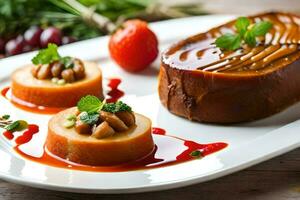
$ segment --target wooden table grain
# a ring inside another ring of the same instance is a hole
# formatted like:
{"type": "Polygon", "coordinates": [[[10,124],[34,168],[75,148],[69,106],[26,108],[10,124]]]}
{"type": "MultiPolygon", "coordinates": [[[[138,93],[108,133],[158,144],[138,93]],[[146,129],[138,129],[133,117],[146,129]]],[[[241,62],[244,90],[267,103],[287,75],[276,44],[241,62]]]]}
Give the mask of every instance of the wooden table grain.
{"type": "Polygon", "coordinates": [[[286,154],[231,175],[208,182],[182,188],[165,191],[145,193],[135,194],[108,195],[82,194],[60,192],[37,189],[6,182],[0,180],[0,200],[61,200],[65,199],[70,200],[92,200],[97,199],[120,200],[137,200],[141,199],[146,200],[160,199],[169,200],[189,200],[193,199],[210,200],[233,200],[237,199],[256,200],[293,200],[300,199],[300,148],[286,154]]]}

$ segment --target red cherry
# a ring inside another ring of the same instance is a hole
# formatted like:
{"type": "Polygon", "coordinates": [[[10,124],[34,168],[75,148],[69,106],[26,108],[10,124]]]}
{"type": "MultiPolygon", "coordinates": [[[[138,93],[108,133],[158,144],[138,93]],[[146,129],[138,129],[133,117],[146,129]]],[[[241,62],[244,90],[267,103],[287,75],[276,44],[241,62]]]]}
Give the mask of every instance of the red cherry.
{"type": "Polygon", "coordinates": [[[6,54],[10,56],[10,55],[14,55],[19,54],[23,52],[23,49],[25,44],[25,40],[24,40],[23,36],[19,35],[17,38],[9,40],[6,44],[5,47],[6,54]]]}
{"type": "Polygon", "coordinates": [[[40,37],[43,31],[40,27],[34,26],[31,27],[27,30],[26,31],[24,34],[24,38],[27,43],[28,44],[33,47],[35,47],[39,46],[40,42],[40,37]]]}
{"type": "Polygon", "coordinates": [[[61,45],[62,41],[62,34],[60,30],[54,27],[49,27],[43,31],[40,37],[40,44],[43,48],[47,47],[48,43],[53,43],[57,45],[61,45]]]}

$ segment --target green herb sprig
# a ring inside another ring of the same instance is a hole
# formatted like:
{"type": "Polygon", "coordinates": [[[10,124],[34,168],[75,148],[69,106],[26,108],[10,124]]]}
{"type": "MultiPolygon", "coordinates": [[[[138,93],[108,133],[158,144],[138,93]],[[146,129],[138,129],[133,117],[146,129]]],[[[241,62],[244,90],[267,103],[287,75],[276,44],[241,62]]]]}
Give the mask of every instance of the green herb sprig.
{"type": "Polygon", "coordinates": [[[81,112],[80,116],[80,120],[85,123],[88,124],[94,124],[98,121],[99,117],[99,111],[103,111],[113,113],[125,111],[132,112],[132,108],[128,105],[122,101],[118,101],[114,103],[106,103],[105,101],[101,101],[101,100],[94,96],[89,95],[80,99],[80,100],[77,105],[78,110],[81,112]]]}
{"type": "Polygon", "coordinates": [[[92,113],[82,112],[80,115],[80,119],[83,123],[92,125],[97,123],[97,122],[99,119],[99,113],[92,113]]]}
{"type": "Polygon", "coordinates": [[[28,127],[28,123],[26,121],[22,120],[18,120],[14,121],[10,120],[10,116],[8,115],[4,115],[0,117],[0,128],[6,129],[8,131],[13,132],[17,131],[21,131],[27,128],[28,127]]]}
{"type": "Polygon", "coordinates": [[[80,99],[80,100],[77,105],[77,109],[78,108],[80,112],[86,112],[89,114],[98,112],[101,110],[108,112],[114,113],[123,111],[127,111],[132,112],[132,110],[130,106],[125,103],[121,101],[118,101],[114,103],[106,103],[105,101],[101,101],[101,100],[94,96],[89,95],[80,99]]]}
{"type": "Polygon", "coordinates": [[[36,65],[43,64],[49,64],[53,62],[57,61],[61,62],[66,69],[71,68],[73,68],[74,65],[72,57],[68,56],[62,57],[58,52],[58,48],[56,44],[49,43],[47,47],[47,48],[40,50],[36,56],[32,59],[32,63],[36,65]]]}
{"type": "Polygon", "coordinates": [[[202,157],[202,152],[198,150],[194,150],[196,151],[192,151],[189,155],[194,158],[202,158],[203,156],[202,157]]]}
{"type": "Polygon", "coordinates": [[[237,32],[236,34],[228,33],[227,33],[217,38],[215,42],[216,46],[224,50],[235,50],[241,47],[243,43],[244,43],[252,47],[256,46],[256,38],[260,36],[264,36],[272,27],[273,26],[271,22],[266,21],[262,21],[254,24],[251,24],[249,19],[246,17],[240,17],[236,20],[235,25],[237,32]]]}
{"type": "Polygon", "coordinates": [[[57,46],[56,44],[52,44],[50,43],[47,48],[40,50],[36,56],[32,59],[32,63],[36,65],[41,64],[48,64],[61,59],[61,57],[58,52],[57,50],[57,46]]]}

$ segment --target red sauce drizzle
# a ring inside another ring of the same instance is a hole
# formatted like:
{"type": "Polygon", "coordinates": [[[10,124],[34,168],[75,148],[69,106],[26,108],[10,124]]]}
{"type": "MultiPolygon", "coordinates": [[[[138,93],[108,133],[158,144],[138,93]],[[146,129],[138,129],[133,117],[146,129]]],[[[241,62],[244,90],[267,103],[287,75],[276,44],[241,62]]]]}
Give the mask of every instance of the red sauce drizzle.
{"type": "Polygon", "coordinates": [[[32,139],[33,135],[39,132],[39,127],[37,125],[33,124],[29,124],[27,130],[23,132],[23,134],[17,137],[15,141],[17,145],[19,145],[27,143],[32,139]]]}
{"type": "Polygon", "coordinates": [[[153,127],[152,130],[153,135],[154,134],[161,135],[165,135],[166,133],[166,131],[165,130],[161,128],[153,127]]]}
{"type": "Polygon", "coordinates": [[[5,87],[7,88],[3,88],[1,91],[1,95],[6,98],[8,98],[6,96],[8,91],[10,90],[10,87],[5,87]]]}
{"type": "MultiPolygon", "coordinates": [[[[33,124],[29,124],[27,129],[21,134],[23,135],[18,136],[15,140],[16,144],[19,145],[27,143],[32,139],[33,135],[39,132],[39,127],[37,125],[33,124]]],[[[2,134],[9,140],[10,140],[14,139],[14,135],[13,132],[9,131],[6,131],[2,134]]]]}
{"type": "Polygon", "coordinates": [[[118,88],[121,82],[121,79],[117,78],[113,78],[109,80],[108,87],[110,87],[110,91],[106,94],[110,97],[105,100],[109,103],[115,102],[119,100],[123,95],[124,97],[124,92],[118,88]]]}
{"type": "Polygon", "coordinates": [[[13,105],[23,110],[30,112],[41,114],[54,114],[59,112],[60,111],[65,109],[66,108],[61,108],[49,107],[39,106],[25,101],[11,95],[8,95],[9,90],[10,92],[10,87],[5,87],[7,88],[2,89],[1,94],[4,98],[8,99],[13,105]]]}
{"type": "Polygon", "coordinates": [[[57,157],[53,155],[43,148],[44,150],[42,157],[36,157],[29,155],[25,153],[19,148],[20,144],[24,144],[30,141],[33,135],[38,132],[38,127],[35,125],[30,125],[27,131],[24,132],[23,135],[16,139],[17,146],[13,148],[16,152],[25,158],[32,161],[56,167],[70,169],[87,171],[102,172],[117,172],[135,170],[156,168],[166,166],[182,163],[187,161],[196,159],[189,154],[193,151],[197,150],[201,151],[203,157],[216,152],[228,146],[226,143],[221,143],[201,144],[191,141],[182,139],[177,137],[165,135],[166,131],[160,128],[153,128],[153,134],[158,135],[155,137],[163,137],[159,139],[168,139],[171,140],[167,142],[176,141],[176,146],[180,151],[176,157],[172,158],[168,154],[164,153],[164,154],[158,153],[160,148],[163,148],[163,146],[159,146],[159,142],[155,147],[152,153],[146,157],[134,162],[125,164],[123,165],[107,167],[95,166],[90,166],[73,163],[62,159],[57,157]],[[179,143],[183,146],[178,145],[178,140],[183,142],[179,143]],[[22,137],[22,139],[18,138],[22,137]]]}
{"type": "Polygon", "coordinates": [[[186,161],[190,160],[191,156],[190,154],[194,151],[198,150],[201,152],[201,156],[206,156],[213,153],[218,151],[228,146],[226,145],[228,144],[222,142],[206,144],[200,144],[193,141],[190,141],[186,140],[185,142],[184,140],[184,145],[189,148],[188,149],[184,151],[176,157],[177,160],[186,161]]]}
{"type": "Polygon", "coordinates": [[[9,131],[5,131],[4,133],[3,131],[3,135],[9,140],[12,140],[14,137],[13,133],[9,131]]]}

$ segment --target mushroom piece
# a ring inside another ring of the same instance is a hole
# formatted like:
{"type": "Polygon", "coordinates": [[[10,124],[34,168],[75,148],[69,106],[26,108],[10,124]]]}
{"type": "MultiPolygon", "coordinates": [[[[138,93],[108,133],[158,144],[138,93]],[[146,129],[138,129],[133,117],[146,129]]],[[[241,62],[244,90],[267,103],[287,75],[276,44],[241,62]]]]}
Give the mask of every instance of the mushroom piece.
{"type": "Polygon", "coordinates": [[[101,111],[100,114],[100,118],[104,121],[108,122],[108,123],[115,131],[120,132],[128,130],[128,128],[124,122],[114,114],[109,112],[101,111]]]}
{"type": "Polygon", "coordinates": [[[75,80],[75,75],[73,70],[71,69],[66,69],[62,71],[61,75],[64,80],[69,83],[74,82],[75,80]]]}
{"type": "Polygon", "coordinates": [[[95,128],[91,136],[92,137],[94,137],[98,139],[104,138],[112,136],[115,132],[111,126],[105,121],[103,122],[95,128]]]}
{"type": "Polygon", "coordinates": [[[42,64],[37,73],[37,78],[40,79],[47,79],[51,77],[51,70],[50,65],[46,64],[43,65],[42,64]]]}
{"type": "Polygon", "coordinates": [[[51,72],[53,77],[61,78],[59,77],[61,77],[61,73],[63,69],[63,66],[60,62],[56,61],[58,62],[54,62],[51,67],[51,72]]]}
{"type": "Polygon", "coordinates": [[[35,65],[31,68],[31,72],[34,77],[37,78],[38,71],[40,70],[41,66],[42,65],[35,65]]]}
{"type": "Polygon", "coordinates": [[[79,80],[83,78],[84,78],[85,74],[85,70],[84,65],[82,61],[78,59],[75,59],[73,60],[74,64],[73,71],[74,71],[76,79],[79,80]]]}
{"type": "Polygon", "coordinates": [[[76,120],[75,127],[76,132],[80,134],[86,134],[84,135],[91,134],[91,129],[90,125],[87,124],[82,122],[81,120],[76,120]]]}
{"type": "Polygon", "coordinates": [[[131,112],[126,111],[123,111],[115,113],[117,117],[121,119],[128,127],[133,126],[135,123],[135,117],[133,113],[131,112]]]}

